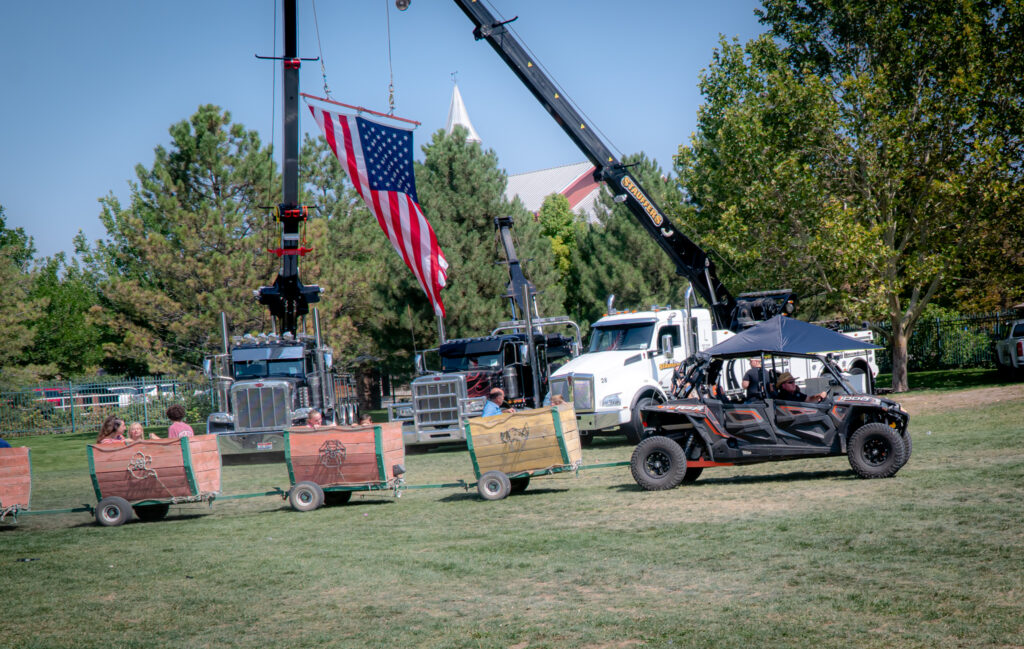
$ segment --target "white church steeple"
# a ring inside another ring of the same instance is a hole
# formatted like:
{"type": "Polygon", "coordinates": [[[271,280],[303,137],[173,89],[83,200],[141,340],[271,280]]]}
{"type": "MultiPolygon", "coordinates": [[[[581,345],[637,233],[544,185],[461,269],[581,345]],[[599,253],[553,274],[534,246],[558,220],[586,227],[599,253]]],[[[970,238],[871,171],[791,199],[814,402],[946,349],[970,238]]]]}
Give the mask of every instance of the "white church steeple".
{"type": "Polygon", "coordinates": [[[452,97],[445,132],[449,135],[452,133],[456,125],[461,125],[468,131],[467,142],[475,142],[480,143],[481,139],[470,122],[467,111],[462,99],[461,94],[456,83],[454,83],[452,97]]]}

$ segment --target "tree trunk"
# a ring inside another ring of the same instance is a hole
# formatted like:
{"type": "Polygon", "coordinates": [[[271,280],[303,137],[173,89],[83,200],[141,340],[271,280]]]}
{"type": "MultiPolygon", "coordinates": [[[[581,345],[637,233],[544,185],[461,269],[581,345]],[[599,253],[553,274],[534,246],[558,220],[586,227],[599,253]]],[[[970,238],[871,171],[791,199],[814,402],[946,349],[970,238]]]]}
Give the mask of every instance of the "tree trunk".
{"type": "Polygon", "coordinates": [[[908,390],[908,347],[909,337],[902,324],[898,319],[894,318],[893,323],[892,346],[892,392],[904,392],[908,390]]]}

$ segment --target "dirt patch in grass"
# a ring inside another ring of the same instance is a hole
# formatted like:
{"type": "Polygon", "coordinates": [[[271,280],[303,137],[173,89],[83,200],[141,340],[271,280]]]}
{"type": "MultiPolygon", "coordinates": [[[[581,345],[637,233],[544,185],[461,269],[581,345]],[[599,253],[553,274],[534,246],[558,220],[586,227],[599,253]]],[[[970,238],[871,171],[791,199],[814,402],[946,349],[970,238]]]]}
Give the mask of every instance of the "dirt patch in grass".
{"type": "Polygon", "coordinates": [[[951,391],[935,390],[923,390],[889,395],[889,397],[901,404],[907,412],[913,415],[947,412],[960,409],[994,405],[1004,402],[1024,400],[1024,383],[1018,384],[951,391]]]}

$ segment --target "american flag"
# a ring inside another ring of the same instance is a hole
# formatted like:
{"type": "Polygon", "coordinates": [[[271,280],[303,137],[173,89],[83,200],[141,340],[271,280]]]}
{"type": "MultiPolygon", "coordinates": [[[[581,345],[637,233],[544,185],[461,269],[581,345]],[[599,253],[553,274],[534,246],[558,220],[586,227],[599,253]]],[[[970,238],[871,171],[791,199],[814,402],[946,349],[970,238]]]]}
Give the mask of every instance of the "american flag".
{"type": "Polygon", "coordinates": [[[410,130],[383,125],[358,116],[335,113],[309,106],[329,145],[344,167],[359,194],[374,213],[380,226],[421,285],[437,315],[444,316],[445,312],[440,293],[446,282],[447,263],[433,231],[418,203],[413,170],[413,138],[410,130]]]}

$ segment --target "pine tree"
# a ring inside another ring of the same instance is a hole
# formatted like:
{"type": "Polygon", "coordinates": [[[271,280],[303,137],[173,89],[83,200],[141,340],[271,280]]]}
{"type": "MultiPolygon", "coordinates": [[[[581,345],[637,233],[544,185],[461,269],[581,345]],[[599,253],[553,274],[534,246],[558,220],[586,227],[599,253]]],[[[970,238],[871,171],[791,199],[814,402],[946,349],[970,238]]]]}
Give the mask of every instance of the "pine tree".
{"type": "Polygon", "coordinates": [[[102,302],[99,319],[114,332],[115,340],[104,345],[108,369],[129,373],[164,373],[197,366],[204,354],[214,351],[219,343],[218,313],[226,312],[234,331],[270,329],[268,316],[252,297],[253,290],[272,281],[279,262],[265,250],[277,246],[277,227],[265,206],[276,204],[280,183],[269,149],[263,147],[257,134],[231,122],[230,113],[206,104],[191,117],[170,127],[171,148],[156,147],[151,169],[138,165],[127,208],[112,194],[101,200],[101,218],[108,236],[81,252],[89,270],[98,276],[102,302]]]}

